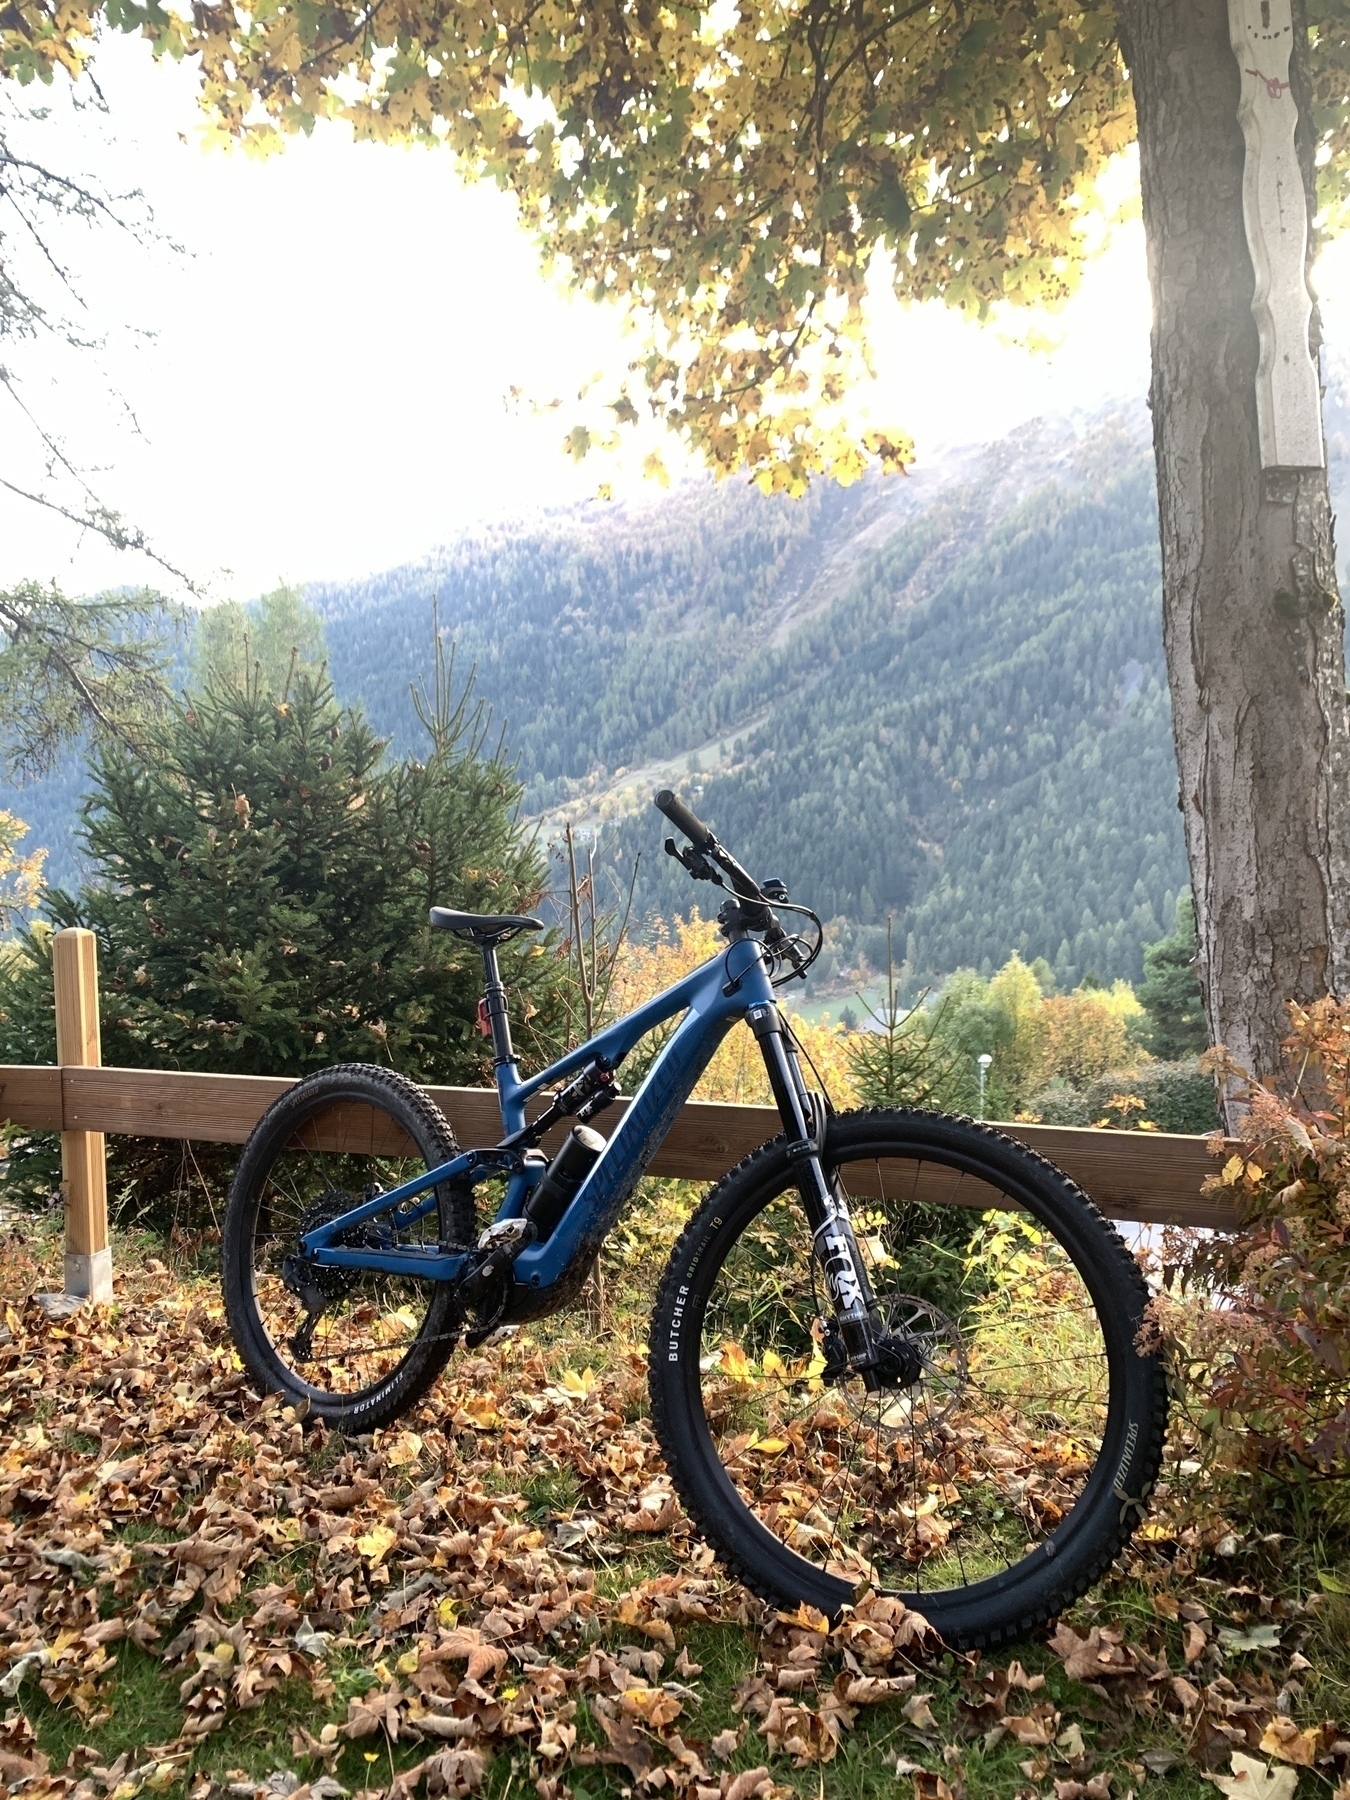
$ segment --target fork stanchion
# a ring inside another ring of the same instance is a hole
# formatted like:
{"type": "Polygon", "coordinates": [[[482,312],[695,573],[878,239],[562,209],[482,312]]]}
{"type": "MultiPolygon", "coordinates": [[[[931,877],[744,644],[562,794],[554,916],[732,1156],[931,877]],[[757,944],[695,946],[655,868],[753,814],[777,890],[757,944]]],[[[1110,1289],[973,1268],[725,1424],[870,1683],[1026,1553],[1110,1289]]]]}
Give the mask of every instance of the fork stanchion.
{"type": "MultiPolygon", "coordinates": [[[[110,1301],[113,1296],[112,1263],[108,1229],[105,1134],[86,1130],[61,1131],[62,1191],[65,1221],[64,1294],[70,1300],[110,1301]]],[[[64,1066],[101,1067],[101,1049],[95,936],[89,929],[71,928],[56,933],[52,942],[58,1064],[64,1066]]]]}

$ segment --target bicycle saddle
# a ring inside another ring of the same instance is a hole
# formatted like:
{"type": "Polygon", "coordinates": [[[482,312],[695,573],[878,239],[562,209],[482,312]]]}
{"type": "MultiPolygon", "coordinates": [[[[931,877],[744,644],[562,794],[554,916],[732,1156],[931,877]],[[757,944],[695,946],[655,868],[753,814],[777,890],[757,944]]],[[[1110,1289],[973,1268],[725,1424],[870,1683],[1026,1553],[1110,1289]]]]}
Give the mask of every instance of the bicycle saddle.
{"type": "Polygon", "coordinates": [[[432,927],[468,937],[481,944],[498,943],[522,931],[544,930],[543,922],[534,917],[515,915],[480,915],[437,906],[430,909],[429,922],[432,927]]]}

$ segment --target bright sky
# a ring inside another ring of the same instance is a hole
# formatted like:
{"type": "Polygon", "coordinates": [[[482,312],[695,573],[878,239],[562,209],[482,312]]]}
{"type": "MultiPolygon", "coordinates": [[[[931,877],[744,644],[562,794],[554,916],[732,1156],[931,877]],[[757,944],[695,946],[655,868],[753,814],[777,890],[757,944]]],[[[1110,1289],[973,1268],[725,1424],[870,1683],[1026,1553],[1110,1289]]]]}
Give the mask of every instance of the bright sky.
{"type": "MultiPolygon", "coordinates": [[[[59,89],[34,144],[62,166],[95,169],[110,187],[143,189],[160,228],[184,253],[81,230],[65,241],[93,327],[109,334],[95,373],[87,356],[17,350],[7,358],[28,404],[92,473],[91,484],[214,597],[246,597],[282,580],[353,576],[417,557],[475,521],[588,496],[606,479],[622,494],[640,488],[638,445],[617,464],[593,458],[579,468],[560,449],[565,417],[508,405],[511,387],[542,398],[569,394],[601,367],[621,367],[628,354],[615,313],[567,296],[546,279],[505,195],[459,182],[448,154],[354,145],[332,127],[264,162],[198,147],[191,77],[179,67],[155,65],[143,43],[114,38],[95,65],[110,114],[77,116],[59,89]]],[[[879,308],[875,338],[880,385],[870,410],[913,432],[921,461],[945,445],[991,439],[1027,418],[1142,394],[1147,384],[1148,297],[1140,226],[1123,225],[1071,307],[1052,324],[1061,346],[1052,354],[1032,353],[937,309],[879,308]]],[[[72,591],[154,578],[154,570],[0,492],[0,583],[52,577],[72,591]]],[[[41,449],[10,406],[0,412],[0,476],[23,483],[41,478],[41,449]]],[[[1350,297],[1350,258],[1339,258],[1331,286],[1350,297]]],[[[1329,326],[1350,311],[1334,303],[1329,326]]]]}

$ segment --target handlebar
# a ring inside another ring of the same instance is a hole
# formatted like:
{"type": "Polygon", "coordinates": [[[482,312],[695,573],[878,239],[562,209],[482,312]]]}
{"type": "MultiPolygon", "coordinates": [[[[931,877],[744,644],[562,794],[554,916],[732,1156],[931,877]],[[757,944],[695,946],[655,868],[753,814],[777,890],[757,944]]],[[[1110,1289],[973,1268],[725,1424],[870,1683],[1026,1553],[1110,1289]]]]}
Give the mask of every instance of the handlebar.
{"type": "Polygon", "coordinates": [[[697,850],[705,853],[716,845],[716,839],[712,832],[672,790],[666,789],[656,793],[654,803],[676,828],[686,836],[697,850]]]}
{"type": "MultiPolygon", "coordinates": [[[[720,880],[708,862],[716,862],[742,904],[742,920],[750,930],[763,932],[767,946],[791,962],[798,975],[804,977],[821,945],[817,944],[808,958],[803,959],[795,943],[782,928],[766,894],[755,879],[719,842],[699,816],[667,787],[655,796],[655,803],[678,832],[684,832],[693,846],[692,851],[676,851],[674,839],[666,839],[666,849],[700,880],[720,880]]],[[[780,897],[787,901],[787,890],[780,897]]]]}
{"type": "MultiPolygon", "coordinates": [[[[740,898],[761,909],[765,923],[773,917],[767,906],[766,897],[755,880],[719,842],[713,832],[669,789],[657,793],[654,803],[673,824],[691,840],[697,857],[710,859],[726,874],[733,892],[740,898]]],[[[753,928],[764,928],[757,920],[753,928]]]]}

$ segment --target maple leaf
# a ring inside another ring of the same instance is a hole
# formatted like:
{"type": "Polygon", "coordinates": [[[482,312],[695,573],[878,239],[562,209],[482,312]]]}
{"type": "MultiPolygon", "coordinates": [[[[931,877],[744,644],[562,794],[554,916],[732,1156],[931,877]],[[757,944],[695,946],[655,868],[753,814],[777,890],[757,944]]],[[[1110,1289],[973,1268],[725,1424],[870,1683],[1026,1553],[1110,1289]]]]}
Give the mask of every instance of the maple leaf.
{"type": "Polygon", "coordinates": [[[1051,1646],[1061,1658],[1066,1674],[1072,1679],[1083,1681],[1098,1681],[1104,1678],[1132,1673],[1137,1667],[1133,1654],[1122,1642],[1122,1635],[1116,1628],[1092,1626],[1086,1637],[1081,1637],[1069,1626],[1061,1621],[1050,1641],[1051,1646]]]}
{"type": "Polygon", "coordinates": [[[363,1557],[374,1565],[380,1564],[398,1541],[398,1535],[395,1530],[382,1524],[378,1524],[369,1531],[355,1539],[356,1547],[363,1557]]]}
{"type": "Polygon", "coordinates": [[[1232,1775],[1209,1774],[1208,1779],[1232,1800],[1294,1800],[1298,1779],[1296,1770],[1290,1767],[1274,1769],[1240,1751],[1233,1751],[1231,1757],[1232,1775]]]}
{"type": "Polygon", "coordinates": [[[1322,1743],[1322,1732],[1317,1729],[1300,1730],[1293,1720],[1277,1713],[1266,1727],[1259,1744],[1260,1750],[1265,1754],[1297,1766],[1313,1768],[1322,1743]]]}

